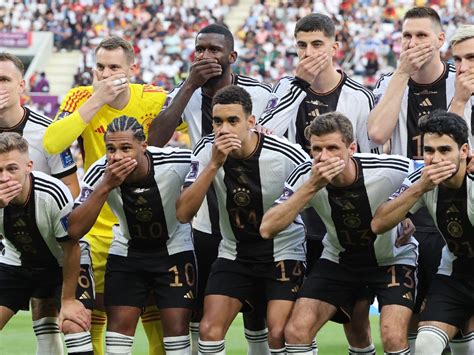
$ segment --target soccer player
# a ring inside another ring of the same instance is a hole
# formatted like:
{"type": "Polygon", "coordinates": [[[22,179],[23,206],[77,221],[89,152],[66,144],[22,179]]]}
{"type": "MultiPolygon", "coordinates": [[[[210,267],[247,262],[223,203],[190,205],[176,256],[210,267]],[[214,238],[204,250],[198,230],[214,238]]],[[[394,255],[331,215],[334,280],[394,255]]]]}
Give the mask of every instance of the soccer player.
{"type": "Polygon", "coordinates": [[[456,70],[456,84],[455,93],[450,108],[450,112],[456,113],[462,117],[465,112],[464,109],[470,100],[472,109],[471,114],[471,122],[474,122],[474,45],[474,25],[464,25],[458,28],[450,40],[451,48],[456,70]]]}
{"type": "MultiPolygon", "coordinates": [[[[237,58],[237,54],[234,50],[234,40],[231,32],[226,28],[220,25],[213,24],[205,27],[198,33],[195,42],[195,61],[192,63],[188,78],[169,94],[163,110],[151,124],[149,136],[150,145],[162,146],[168,142],[176,128],[179,130],[188,129],[192,148],[204,136],[212,133],[212,113],[211,106],[212,100],[218,90],[230,85],[236,85],[243,88],[250,94],[252,101],[252,113],[257,118],[262,115],[271,97],[271,86],[263,84],[249,77],[232,73],[231,66],[237,58]]],[[[193,339],[193,353],[197,353],[197,343],[199,332],[199,322],[202,316],[202,311],[204,292],[212,263],[216,260],[218,246],[221,239],[218,214],[214,189],[212,186],[206,199],[193,222],[193,231],[195,250],[197,258],[199,277],[197,307],[191,326],[191,332],[193,339]]],[[[249,345],[248,355],[259,355],[268,353],[267,332],[263,319],[255,317],[253,313],[244,313],[245,335],[249,345]]]]}
{"type": "MultiPolygon", "coordinates": [[[[30,298],[35,297],[39,299],[59,297],[61,306],[59,324],[65,334],[68,353],[93,355],[89,330],[91,311],[86,309],[83,303],[76,299],[76,287],[79,278],[81,257],[78,239],[70,238],[67,232],[67,220],[73,204],[73,198],[67,187],[59,180],[41,172],[32,171],[33,163],[29,157],[27,140],[16,133],[1,133],[0,138],[0,232],[4,238],[5,248],[0,256],[0,331],[17,311],[28,308],[30,298]]],[[[43,308],[34,310],[33,317],[34,322],[45,317],[43,308]]],[[[57,348],[41,348],[37,353],[43,355],[49,354],[57,348]]],[[[57,328],[56,322],[42,324],[45,330],[49,327],[57,328]]],[[[80,293],[92,291],[83,288],[80,293]]],[[[92,284],[92,279],[87,279],[88,284],[92,284]]]]}
{"type": "Polygon", "coordinates": [[[195,296],[197,280],[190,225],[177,222],[175,205],[191,163],[191,151],[172,148],[147,147],[144,130],[134,117],[121,116],[115,119],[108,125],[105,137],[106,155],[93,164],[85,175],[81,184],[81,194],[69,219],[69,234],[78,237],[86,234],[95,222],[106,200],[120,223],[114,227],[114,237],[107,260],[104,293],[107,315],[106,354],[131,354],[136,325],[151,290],[156,295],[155,299],[161,314],[166,354],[180,355],[191,354],[189,332],[189,324],[195,296]]]}
{"type": "Polygon", "coordinates": [[[413,173],[404,181],[399,190],[385,203],[380,206],[376,212],[371,226],[374,232],[381,233],[391,228],[408,215],[412,214],[422,206],[426,206],[436,226],[446,241],[437,273],[427,294],[421,314],[416,343],[416,354],[429,355],[441,354],[449,341],[459,330],[463,331],[463,339],[452,347],[453,354],[474,354],[474,328],[472,324],[466,329],[469,320],[474,314],[474,277],[472,271],[474,267],[474,211],[472,206],[474,199],[473,175],[466,172],[469,129],[464,119],[454,113],[438,110],[420,119],[418,128],[423,138],[424,166],[413,173]]]}
{"type": "MultiPolygon", "coordinates": [[[[405,14],[402,25],[402,50],[396,71],[382,76],[375,88],[374,93],[378,102],[368,119],[368,129],[370,138],[376,143],[384,144],[390,141],[390,152],[414,159],[423,159],[422,142],[417,125],[419,118],[436,109],[448,109],[455,94],[456,71],[454,66],[441,61],[439,51],[445,40],[440,19],[436,11],[428,7],[414,7],[405,14]]],[[[425,208],[422,208],[412,219],[416,227],[415,237],[419,243],[418,281],[417,302],[414,311],[418,313],[431,281],[437,270],[444,241],[434,225],[425,208]]],[[[471,104],[465,104],[463,117],[471,117],[471,104]]],[[[410,330],[410,345],[414,345],[416,334],[416,327],[410,330]]],[[[467,123],[470,128],[470,118],[467,123]]],[[[413,326],[417,323],[415,318],[413,326]]]]}
{"type": "MultiPolygon", "coordinates": [[[[299,61],[294,77],[283,77],[275,87],[275,95],[280,99],[262,117],[258,122],[278,135],[285,135],[290,141],[298,143],[309,153],[310,145],[305,136],[305,129],[317,116],[329,112],[338,111],[348,116],[353,125],[355,138],[360,152],[366,152],[379,153],[379,147],[368,140],[367,127],[367,118],[374,105],[374,96],[371,91],[355,81],[334,66],[333,57],[339,46],[335,38],[335,25],[331,18],[322,14],[310,14],[300,19],[295,26],[294,33],[299,61]]],[[[356,309],[358,315],[353,317],[353,322],[345,325],[345,330],[350,346],[356,352],[361,348],[367,348],[372,342],[370,336],[370,324],[368,318],[369,303],[361,300],[356,309]]],[[[310,208],[301,213],[307,229],[307,260],[309,272],[313,263],[320,257],[322,249],[321,241],[325,234],[324,224],[316,213],[310,208]]]]}
{"type": "Polygon", "coordinates": [[[277,244],[280,231],[297,222],[299,212],[307,206],[315,209],[322,219],[328,231],[323,241],[324,247],[321,258],[315,264],[299,292],[295,307],[285,329],[285,337],[287,344],[287,354],[311,354],[311,342],[322,326],[339,312],[350,317],[350,308],[357,290],[366,287],[377,296],[381,309],[381,337],[386,354],[409,354],[407,332],[415,295],[415,273],[417,254],[416,242],[412,237],[405,245],[397,245],[397,228],[392,229],[383,235],[376,235],[369,228],[375,209],[391,195],[412,169],[413,163],[408,159],[398,156],[377,155],[365,153],[356,154],[356,145],[350,120],[338,112],[323,114],[312,122],[307,131],[307,138],[310,142],[314,161],[301,164],[290,175],[277,205],[269,210],[263,218],[260,230],[262,237],[266,239],[272,238],[277,244]]]}
{"type": "Polygon", "coordinates": [[[304,228],[301,221],[283,231],[279,242],[265,241],[259,235],[260,220],[264,213],[271,205],[273,199],[277,197],[286,177],[296,166],[309,158],[301,148],[275,136],[254,132],[255,118],[252,114],[252,101],[250,96],[242,87],[231,85],[222,89],[213,97],[212,110],[214,135],[205,136],[195,147],[196,161],[186,180],[188,186],[182,193],[177,203],[177,217],[182,222],[190,221],[201,205],[211,183],[215,185],[222,238],[219,248],[218,258],[213,264],[207,285],[204,303],[204,313],[199,332],[199,354],[224,354],[224,336],[238,312],[248,310],[264,297],[266,305],[266,318],[269,331],[268,340],[271,354],[285,354],[283,329],[293,306],[295,296],[303,277],[304,244],[304,228]]]}
{"type": "MultiPolygon", "coordinates": [[[[46,129],[51,123],[51,119],[22,106],[20,102],[20,95],[24,93],[25,83],[23,78],[24,66],[19,58],[9,53],[3,52],[0,56],[0,132],[17,132],[26,139],[28,143],[29,155],[34,164],[34,170],[43,172],[58,178],[68,186],[74,198],[79,192],[79,185],[76,173],[76,166],[69,148],[58,154],[52,155],[45,152],[42,145],[42,140],[46,129]]],[[[37,352],[42,353],[49,353],[62,354],[63,346],[58,326],[52,326],[52,323],[57,323],[57,311],[54,299],[39,299],[33,298],[31,302],[33,315],[38,309],[42,309],[42,314],[48,315],[42,318],[34,320],[33,325],[37,340],[37,352]],[[45,311],[48,307],[49,311],[45,311]]],[[[88,272],[86,264],[81,271],[88,272]]],[[[84,247],[83,252],[88,253],[84,247]]]]}
{"type": "MultiPolygon", "coordinates": [[[[131,84],[129,80],[137,66],[134,62],[134,52],[131,44],[118,37],[112,37],[102,41],[95,50],[96,60],[96,67],[92,86],[74,88],[70,90],[64,99],[54,122],[47,128],[43,142],[46,150],[50,153],[57,153],[65,149],[78,139],[83,152],[84,169],[88,170],[93,163],[105,154],[103,139],[106,127],[115,118],[121,115],[135,117],[144,128],[146,135],[151,121],[159,113],[167,94],[160,88],[151,85],[131,84]]],[[[95,308],[93,312],[91,332],[95,355],[103,355],[103,336],[106,319],[103,304],[103,294],[105,265],[112,237],[112,226],[117,222],[106,203],[97,221],[86,237],[90,244],[96,285],[96,293],[95,308]]],[[[160,315],[154,305],[146,308],[142,320],[150,344],[149,353],[154,355],[163,353],[161,328],[158,321],[160,315]]]]}

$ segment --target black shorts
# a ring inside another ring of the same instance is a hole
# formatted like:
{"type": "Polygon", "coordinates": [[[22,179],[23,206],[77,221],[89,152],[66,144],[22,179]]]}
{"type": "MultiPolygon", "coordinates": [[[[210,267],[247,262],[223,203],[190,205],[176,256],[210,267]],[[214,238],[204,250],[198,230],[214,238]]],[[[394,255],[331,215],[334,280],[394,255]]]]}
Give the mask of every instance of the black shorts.
{"type": "Polygon", "coordinates": [[[420,232],[416,232],[414,236],[417,240],[419,244],[418,247],[419,253],[417,273],[418,282],[417,287],[417,296],[414,309],[414,313],[419,313],[423,301],[427,294],[431,284],[438,270],[440,262],[442,250],[445,245],[445,241],[439,232],[435,231],[431,232],[426,232],[422,231],[420,232]]]}
{"type": "Polygon", "coordinates": [[[93,266],[85,264],[80,266],[80,273],[76,290],[76,298],[84,305],[86,309],[92,310],[94,307],[95,294],[93,274],[92,267],[93,266]]]}
{"type": "Polygon", "coordinates": [[[56,298],[60,297],[62,282],[62,269],[58,267],[48,268],[32,268],[20,266],[14,266],[0,263],[0,305],[7,307],[16,313],[20,310],[29,310],[29,301],[32,297],[41,299],[52,298],[56,298]]]}
{"type": "Polygon", "coordinates": [[[110,254],[108,255],[105,277],[104,301],[106,306],[131,306],[141,308],[145,307],[150,292],[154,292],[157,307],[161,309],[166,308],[186,308],[193,309],[195,304],[197,280],[195,257],[193,251],[185,251],[174,255],[159,257],[154,256],[132,257],[126,257],[110,254]]]}
{"type": "Polygon", "coordinates": [[[413,310],[416,287],[415,267],[403,265],[381,266],[356,270],[333,262],[326,259],[319,259],[312,271],[305,280],[297,297],[317,299],[336,306],[338,311],[333,320],[342,323],[349,321],[351,316],[355,301],[363,295],[372,294],[378,298],[380,310],[384,305],[402,305],[413,310]]]}
{"type": "Polygon", "coordinates": [[[420,321],[436,321],[446,323],[461,328],[464,326],[465,322],[471,318],[474,314],[474,279],[466,279],[437,274],[434,278],[430,289],[422,306],[420,317],[420,321]]]}
{"type": "Polygon", "coordinates": [[[197,309],[203,307],[204,296],[208,278],[211,270],[212,265],[216,260],[218,256],[218,250],[219,244],[222,238],[220,235],[209,234],[193,229],[194,242],[194,246],[196,258],[198,275],[198,280],[196,304],[197,309]]]}
{"type": "Polygon", "coordinates": [[[268,263],[244,263],[222,258],[218,258],[212,266],[206,290],[206,295],[223,295],[239,299],[243,305],[242,311],[251,311],[257,307],[261,312],[260,308],[262,300],[265,304],[271,300],[284,300],[295,301],[297,293],[302,282],[304,273],[304,267],[302,261],[290,260],[268,263]]]}

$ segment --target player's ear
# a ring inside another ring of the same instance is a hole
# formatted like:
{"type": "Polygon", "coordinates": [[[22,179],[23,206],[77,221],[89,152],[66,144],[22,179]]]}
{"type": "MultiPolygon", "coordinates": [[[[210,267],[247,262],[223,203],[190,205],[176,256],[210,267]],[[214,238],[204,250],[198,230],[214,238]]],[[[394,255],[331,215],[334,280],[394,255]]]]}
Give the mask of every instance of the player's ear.
{"type": "Polygon", "coordinates": [[[22,79],[19,86],[18,94],[20,95],[24,93],[26,85],[26,83],[24,79],[22,79]]]}
{"type": "Polygon", "coordinates": [[[30,159],[27,163],[27,168],[26,170],[28,174],[32,172],[31,171],[33,170],[33,161],[31,160],[30,159]]]}
{"type": "Polygon", "coordinates": [[[236,51],[233,51],[229,53],[229,62],[232,64],[236,62],[238,55],[236,51]]]}
{"type": "Polygon", "coordinates": [[[249,129],[254,128],[256,123],[256,119],[254,115],[250,114],[247,118],[248,127],[249,129]]]}
{"type": "Polygon", "coordinates": [[[357,144],[355,141],[351,143],[348,148],[350,152],[350,156],[351,156],[355,153],[357,152],[357,144]]]}
{"type": "Polygon", "coordinates": [[[129,70],[129,75],[132,76],[134,75],[138,68],[138,65],[135,63],[134,63],[130,65],[129,70]]]}
{"type": "Polygon", "coordinates": [[[462,145],[460,149],[460,159],[462,160],[466,160],[468,158],[470,151],[467,143],[466,143],[462,145]]]}
{"type": "Polygon", "coordinates": [[[148,144],[146,140],[141,143],[141,148],[144,153],[145,151],[148,146],[148,144]]]}

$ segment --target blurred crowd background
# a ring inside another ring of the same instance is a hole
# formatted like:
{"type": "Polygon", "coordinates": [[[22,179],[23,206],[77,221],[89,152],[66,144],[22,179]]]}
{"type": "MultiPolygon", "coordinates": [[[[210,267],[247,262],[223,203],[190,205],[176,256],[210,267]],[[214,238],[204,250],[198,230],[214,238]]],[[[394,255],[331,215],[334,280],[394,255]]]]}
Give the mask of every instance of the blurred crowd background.
{"type": "MultiPolygon", "coordinates": [[[[225,17],[238,0],[130,0],[118,2],[107,0],[56,1],[52,0],[14,1],[9,0],[0,2],[0,31],[51,31],[54,35],[55,51],[79,50],[83,53],[74,78],[74,85],[89,85],[92,80],[93,56],[94,48],[102,39],[111,35],[119,35],[133,43],[139,66],[133,81],[140,83],[150,83],[170,89],[186,77],[193,55],[195,35],[201,28],[211,23],[225,23],[225,17]]],[[[431,1],[395,0],[323,0],[319,1],[299,0],[257,0],[251,7],[249,13],[235,31],[236,47],[239,57],[233,70],[272,84],[285,75],[292,74],[297,62],[293,33],[296,21],[310,12],[321,12],[331,15],[337,24],[337,38],[341,45],[336,57],[338,65],[357,80],[369,87],[373,86],[380,74],[394,69],[400,50],[400,20],[407,9],[416,5],[431,5],[437,9],[443,21],[448,38],[459,23],[474,23],[474,0],[435,0],[431,1]]],[[[49,85],[36,86],[41,79],[47,80],[42,73],[36,73],[30,81],[30,88],[44,92],[49,91],[49,85]]],[[[449,55],[447,45],[441,53],[448,59],[449,55]]]]}

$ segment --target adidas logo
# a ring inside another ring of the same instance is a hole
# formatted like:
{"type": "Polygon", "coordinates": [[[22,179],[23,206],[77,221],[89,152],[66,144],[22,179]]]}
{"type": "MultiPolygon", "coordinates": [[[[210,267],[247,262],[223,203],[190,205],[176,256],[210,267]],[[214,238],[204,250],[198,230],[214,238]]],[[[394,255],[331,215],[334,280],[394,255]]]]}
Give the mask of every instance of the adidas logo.
{"type": "Polygon", "coordinates": [[[452,206],[448,208],[447,213],[459,213],[459,211],[455,205],[452,205],[452,206]]]}
{"type": "Polygon", "coordinates": [[[78,298],[81,300],[87,299],[91,299],[90,294],[86,291],[78,298]]]}
{"type": "Polygon", "coordinates": [[[428,99],[430,98],[426,98],[426,99],[422,101],[419,105],[423,107],[430,107],[432,106],[432,102],[428,99]]]}
{"type": "Polygon", "coordinates": [[[308,116],[313,117],[318,117],[320,114],[319,110],[317,109],[314,110],[308,113],[308,116]]]}
{"type": "Polygon", "coordinates": [[[296,286],[292,288],[291,291],[291,292],[296,293],[299,291],[299,286],[296,286]]]}
{"type": "Polygon", "coordinates": [[[15,222],[13,226],[16,227],[25,227],[26,225],[26,224],[21,218],[19,219],[15,222]]]}
{"type": "Polygon", "coordinates": [[[408,293],[405,293],[402,297],[406,299],[408,299],[412,301],[413,301],[413,298],[411,292],[406,292],[408,293]]]}
{"type": "Polygon", "coordinates": [[[100,127],[94,130],[94,132],[101,134],[105,134],[105,130],[103,126],[101,125],[100,127]]]}
{"type": "Polygon", "coordinates": [[[189,299],[193,299],[195,298],[192,291],[187,292],[184,296],[184,298],[189,299]]]}

